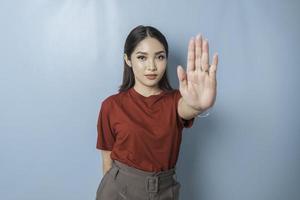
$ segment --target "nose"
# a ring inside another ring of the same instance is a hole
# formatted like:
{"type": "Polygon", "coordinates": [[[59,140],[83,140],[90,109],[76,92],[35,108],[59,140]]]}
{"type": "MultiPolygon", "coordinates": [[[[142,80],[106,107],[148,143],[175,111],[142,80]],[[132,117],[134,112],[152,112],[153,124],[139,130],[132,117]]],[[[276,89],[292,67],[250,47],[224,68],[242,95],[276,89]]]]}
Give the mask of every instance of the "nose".
{"type": "Polygon", "coordinates": [[[156,62],[155,64],[154,60],[149,59],[149,60],[148,64],[147,62],[148,66],[147,68],[152,71],[153,70],[157,69],[156,68],[156,62]]]}

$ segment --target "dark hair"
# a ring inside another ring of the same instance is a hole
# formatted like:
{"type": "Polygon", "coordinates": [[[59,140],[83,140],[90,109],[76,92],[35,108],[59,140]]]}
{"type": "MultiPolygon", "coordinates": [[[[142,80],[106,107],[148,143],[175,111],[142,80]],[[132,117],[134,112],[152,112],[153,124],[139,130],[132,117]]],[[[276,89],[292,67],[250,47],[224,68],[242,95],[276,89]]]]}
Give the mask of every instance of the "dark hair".
{"type": "MultiPolygon", "coordinates": [[[[157,29],[151,26],[146,26],[140,25],[132,29],[132,30],[127,37],[126,40],[124,47],[124,55],[125,53],[130,61],[131,54],[132,54],[136,47],[139,43],[140,42],[148,36],[156,39],[164,46],[166,53],[166,58],[168,58],[168,44],[166,39],[162,33],[157,29]]],[[[124,59],[124,65],[123,78],[122,85],[120,85],[119,92],[128,90],[129,88],[133,87],[135,82],[134,75],[132,68],[128,66],[124,59]]],[[[167,67],[161,79],[158,84],[160,89],[164,90],[165,91],[173,90],[168,80],[167,73],[167,67]]]]}

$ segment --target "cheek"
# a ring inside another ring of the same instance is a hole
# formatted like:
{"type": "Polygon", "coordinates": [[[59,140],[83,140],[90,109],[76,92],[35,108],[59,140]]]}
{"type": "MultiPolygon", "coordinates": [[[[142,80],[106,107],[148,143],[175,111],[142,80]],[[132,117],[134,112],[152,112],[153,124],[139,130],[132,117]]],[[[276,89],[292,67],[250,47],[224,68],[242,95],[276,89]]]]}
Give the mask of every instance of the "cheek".
{"type": "Polygon", "coordinates": [[[165,71],[165,70],[167,66],[167,62],[161,61],[157,63],[158,69],[161,71],[165,71]]]}
{"type": "Polygon", "coordinates": [[[134,74],[139,76],[140,74],[144,74],[144,70],[145,72],[143,64],[139,63],[132,63],[134,74]]]}
{"type": "Polygon", "coordinates": [[[138,60],[134,60],[133,59],[132,64],[135,68],[140,69],[144,68],[145,63],[138,60]]]}
{"type": "Polygon", "coordinates": [[[162,60],[157,59],[159,60],[155,61],[158,63],[156,64],[162,65],[166,65],[167,64],[167,60],[166,59],[162,60]]]}

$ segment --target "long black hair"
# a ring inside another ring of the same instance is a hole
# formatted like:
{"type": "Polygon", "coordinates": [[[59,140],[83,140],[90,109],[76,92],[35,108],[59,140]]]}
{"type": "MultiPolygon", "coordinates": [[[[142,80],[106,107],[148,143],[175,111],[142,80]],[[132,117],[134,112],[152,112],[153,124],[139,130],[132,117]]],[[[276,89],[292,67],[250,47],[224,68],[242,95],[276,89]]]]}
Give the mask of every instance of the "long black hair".
{"type": "MultiPolygon", "coordinates": [[[[132,54],[136,47],[139,43],[140,42],[148,36],[156,39],[164,46],[166,53],[166,60],[168,57],[168,44],[166,39],[164,35],[157,29],[151,26],[146,26],[140,25],[131,30],[131,31],[127,37],[126,40],[124,47],[124,55],[125,53],[130,61],[131,55],[132,54]]],[[[128,66],[124,59],[124,65],[123,78],[122,85],[119,86],[119,92],[128,90],[129,88],[133,87],[135,83],[134,74],[132,68],[128,66]]],[[[160,89],[167,91],[173,90],[168,80],[167,74],[167,67],[161,79],[158,84],[160,89]]]]}

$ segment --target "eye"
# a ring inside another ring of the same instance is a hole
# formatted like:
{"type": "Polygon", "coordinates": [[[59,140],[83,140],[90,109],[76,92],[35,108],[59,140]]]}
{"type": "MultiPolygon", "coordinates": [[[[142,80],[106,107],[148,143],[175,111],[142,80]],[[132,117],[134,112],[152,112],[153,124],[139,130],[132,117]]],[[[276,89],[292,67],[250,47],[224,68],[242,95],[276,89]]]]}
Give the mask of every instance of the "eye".
{"type": "Polygon", "coordinates": [[[165,59],[165,56],[164,55],[160,55],[159,58],[161,60],[165,59]]]}
{"type": "Polygon", "coordinates": [[[145,56],[139,56],[136,58],[144,60],[142,59],[145,58],[145,56]]]}

